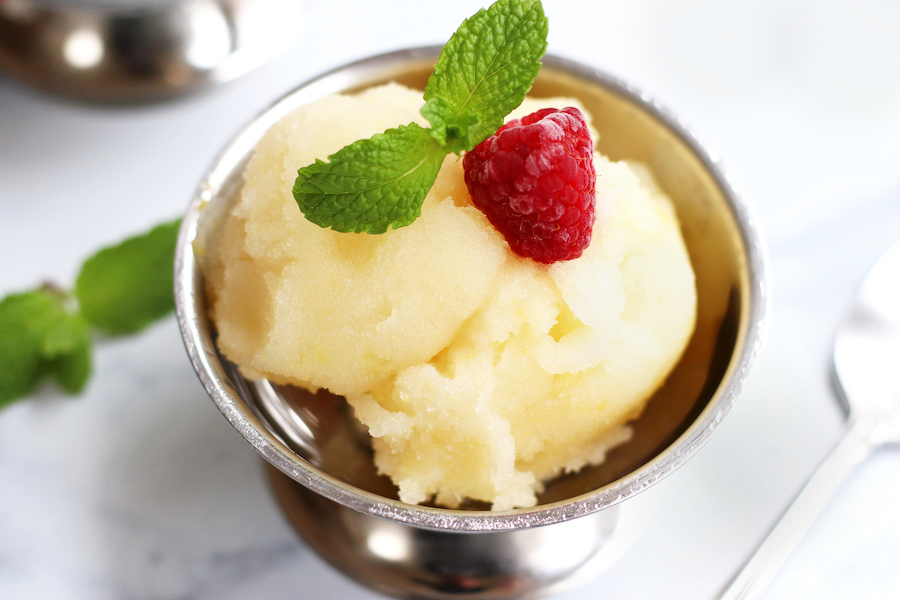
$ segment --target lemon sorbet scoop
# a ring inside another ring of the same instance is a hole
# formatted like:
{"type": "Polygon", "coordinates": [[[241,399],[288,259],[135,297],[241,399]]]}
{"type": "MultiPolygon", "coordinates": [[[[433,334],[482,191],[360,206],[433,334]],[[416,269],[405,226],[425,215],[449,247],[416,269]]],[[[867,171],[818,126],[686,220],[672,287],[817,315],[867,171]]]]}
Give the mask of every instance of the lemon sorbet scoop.
{"type": "MultiPolygon", "coordinates": [[[[248,376],[343,394],[372,436],[376,467],[396,483],[401,501],[456,507],[467,498],[491,503],[496,511],[533,506],[545,480],[604,460],[607,450],[631,437],[627,421],[634,419],[679,359],[694,329],[696,303],[694,276],[673,206],[643,166],[611,161],[595,152],[597,216],[591,243],[578,259],[546,265],[513,254],[503,237],[470,202],[460,157],[449,154],[414,223],[379,235],[334,232],[306,221],[291,193],[298,168],[326,158],[347,144],[411,121],[429,125],[420,114],[422,92],[391,84],[352,95],[334,95],[300,108],[277,123],[260,142],[246,170],[243,190],[217,238],[208,243],[205,273],[220,350],[248,376]]],[[[520,117],[545,107],[580,106],[573,99],[528,99],[509,118],[520,117]]]]}

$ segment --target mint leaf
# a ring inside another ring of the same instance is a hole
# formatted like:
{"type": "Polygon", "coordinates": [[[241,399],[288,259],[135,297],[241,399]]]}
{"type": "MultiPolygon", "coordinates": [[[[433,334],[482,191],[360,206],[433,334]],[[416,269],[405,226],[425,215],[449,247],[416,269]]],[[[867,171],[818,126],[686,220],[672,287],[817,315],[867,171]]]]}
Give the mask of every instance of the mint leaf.
{"type": "Polygon", "coordinates": [[[317,160],[315,164],[300,169],[293,190],[293,195],[306,218],[322,227],[329,227],[340,232],[366,232],[377,234],[385,232],[388,227],[398,228],[409,224],[419,216],[424,199],[436,179],[445,154],[427,131],[414,122],[353,143],[329,157],[328,162],[317,160]]]}
{"type": "Polygon", "coordinates": [[[0,371],[0,407],[28,394],[45,376],[53,377],[67,392],[79,392],[83,387],[89,374],[91,365],[90,356],[91,342],[88,325],[81,315],[68,309],[64,297],[59,294],[42,289],[7,296],[0,303],[0,363],[3,367],[0,371]]]}
{"type": "Polygon", "coordinates": [[[27,395],[40,379],[42,371],[41,366],[42,359],[41,354],[42,337],[40,324],[52,312],[52,308],[42,292],[25,292],[27,293],[7,296],[0,303],[0,360],[4,366],[0,370],[0,407],[22,396],[27,395]]]}
{"type": "Polygon", "coordinates": [[[539,0],[500,0],[486,10],[482,10],[464,22],[444,47],[434,71],[427,84],[424,97],[427,102],[421,111],[432,125],[432,134],[445,151],[458,153],[469,150],[495,132],[503,123],[504,117],[520,104],[531,87],[540,69],[540,60],[547,48],[548,23],[539,0]]]}
{"type": "Polygon", "coordinates": [[[175,248],[180,219],[156,227],[146,234],[130,238],[118,245],[103,249],[85,262],[76,281],[75,293],[83,315],[91,325],[112,334],[124,334],[138,331],[174,309],[173,276],[175,248]]]}
{"type": "Polygon", "coordinates": [[[59,386],[68,393],[78,393],[84,386],[91,371],[91,341],[89,324],[82,314],[65,310],[61,310],[44,331],[41,352],[45,360],[45,372],[54,378],[59,386]]]}

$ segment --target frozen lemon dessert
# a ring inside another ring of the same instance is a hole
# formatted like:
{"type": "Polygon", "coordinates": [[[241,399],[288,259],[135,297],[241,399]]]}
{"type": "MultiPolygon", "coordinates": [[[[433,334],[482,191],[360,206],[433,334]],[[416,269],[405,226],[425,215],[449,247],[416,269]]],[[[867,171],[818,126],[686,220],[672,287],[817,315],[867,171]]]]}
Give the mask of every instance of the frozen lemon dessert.
{"type": "MultiPolygon", "coordinates": [[[[327,157],[353,141],[415,120],[423,124],[421,92],[391,84],[351,96],[332,96],[303,107],[282,119],[261,140],[245,172],[245,185],[217,240],[209,246],[205,273],[220,350],[247,375],[344,395],[372,436],[377,468],[395,481],[402,501],[456,507],[466,498],[490,502],[495,510],[533,506],[545,479],[603,461],[608,449],[629,439],[628,420],[635,418],[678,360],[693,330],[696,307],[695,280],[673,208],[642,167],[611,161],[595,153],[597,219],[591,243],[577,259],[546,265],[518,256],[471,201],[464,179],[462,159],[448,155],[416,221],[381,235],[334,232],[306,221],[291,193],[298,168],[327,157]]],[[[575,101],[527,100],[511,118],[548,106],[570,106],[575,101]]]]}

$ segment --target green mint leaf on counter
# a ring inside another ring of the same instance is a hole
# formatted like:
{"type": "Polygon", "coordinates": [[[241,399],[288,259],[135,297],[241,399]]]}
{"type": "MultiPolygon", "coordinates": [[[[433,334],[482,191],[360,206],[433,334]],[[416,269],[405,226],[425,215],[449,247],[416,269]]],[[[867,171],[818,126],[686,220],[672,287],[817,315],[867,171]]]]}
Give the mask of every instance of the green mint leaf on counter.
{"type": "Polygon", "coordinates": [[[89,324],[80,312],[75,312],[73,308],[65,309],[65,299],[57,295],[59,309],[44,331],[42,347],[42,355],[47,361],[47,370],[61,388],[70,393],[77,393],[82,389],[90,372],[91,364],[91,338],[89,324]]]}
{"type": "Polygon", "coordinates": [[[47,371],[61,388],[68,393],[73,394],[79,393],[84,387],[91,372],[92,360],[92,345],[89,324],[80,314],[74,314],[72,318],[71,328],[78,334],[77,338],[80,342],[72,347],[68,352],[58,354],[48,360],[47,371]]]}
{"type": "Polygon", "coordinates": [[[468,151],[498,130],[506,116],[521,103],[536,78],[547,44],[548,24],[539,0],[498,0],[489,9],[480,11],[462,24],[442,51],[434,72],[427,83],[422,112],[433,128],[424,129],[415,124],[390,130],[346,147],[327,159],[300,169],[293,190],[294,197],[306,218],[319,226],[342,232],[365,232],[375,234],[407,225],[419,216],[422,204],[435,179],[446,154],[468,151]]]}
{"type": "Polygon", "coordinates": [[[68,306],[69,302],[61,293],[40,289],[7,296],[0,303],[0,359],[4,367],[0,370],[0,408],[27,394],[45,377],[53,378],[66,392],[77,393],[84,387],[91,369],[91,340],[88,324],[80,314],[68,306]]]}
{"type": "Polygon", "coordinates": [[[156,226],[148,233],[130,238],[118,245],[103,249],[85,262],[76,281],[75,294],[83,315],[92,326],[111,334],[123,334],[137,332],[174,309],[173,280],[174,256],[180,220],[156,226]]]}
{"type": "Polygon", "coordinates": [[[314,164],[300,169],[293,190],[294,197],[307,219],[323,227],[329,227],[340,232],[366,232],[376,234],[385,232],[389,226],[395,228],[407,225],[419,216],[423,200],[436,178],[445,155],[425,128],[413,123],[351,144],[330,157],[328,162],[318,161],[314,164]]]}
{"type": "Polygon", "coordinates": [[[431,123],[433,137],[449,152],[468,151],[498,130],[506,116],[522,102],[538,74],[547,45],[548,21],[538,0],[500,0],[486,10],[482,10],[462,24],[445,46],[425,89],[426,103],[421,112],[431,123]]]}
{"type": "Polygon", "coordinates": [[[74,295],[47,287],[6,296],[0,303],[0,409],[27,395],[44,379],[51,379],[66,392],[76,394],[83,389],[90,374],[92,362],[91,325],[113,334],[135,332],[174,309],[173,278],[175,248],[180,219],[156,227],[146,234],[131,238],[118,245],[100,251],[85,263],[78,278],[74,295]]]}

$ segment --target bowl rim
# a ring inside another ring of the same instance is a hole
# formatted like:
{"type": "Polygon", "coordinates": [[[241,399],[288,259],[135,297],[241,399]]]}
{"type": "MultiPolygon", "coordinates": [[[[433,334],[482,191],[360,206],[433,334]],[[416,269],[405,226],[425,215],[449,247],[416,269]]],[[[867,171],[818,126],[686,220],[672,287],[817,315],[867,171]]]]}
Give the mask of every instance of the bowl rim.
{"type": "Polygon", "coordinates": [[[225,373],[211,337],[206,315],[197,313],[198,302],[203,299],[202,281],[193,247],[202,205],[213,197],[213,193],[233,168],[224,168],[242,156],[249,139],[253,145],[272,124],[296,106],[298,96],[349,87],[355,75],[410,62],[437,59],[441,46],[424,46],[380,54],[343,65],[302,83],[256,116],[224,147],[200,182],[180,229],[175,259],[175,288],[176,310],[185,346],[201,382],[226,419],[268,462],[299,483],[330,500],[359,512],[426,529],[449,531],[505,531],[547,525],[586,515],[615,505],[660,481],[695,454],[708,440],[730,412],[747,379],[763,342],[769,309],[767,254],[754,207],[744,198],[717,154],[710,152],[686,123],[650,94],[607,73],[564,58],[548,54],[543,58],[543,67],[592,82],[629,101],[668,128],[696,156],[726,199],[737,225],[746,256],[749,291],[748,318],[738,331],[739,351],[732,358],[720,384],[702,412],[686,430],[662,452],[626,476],[587,493],[548,504],[505,511],[468,511],[407,504],[362,490],[324,472],[297,455],[263,425],[241,399],[225,373]]]}

